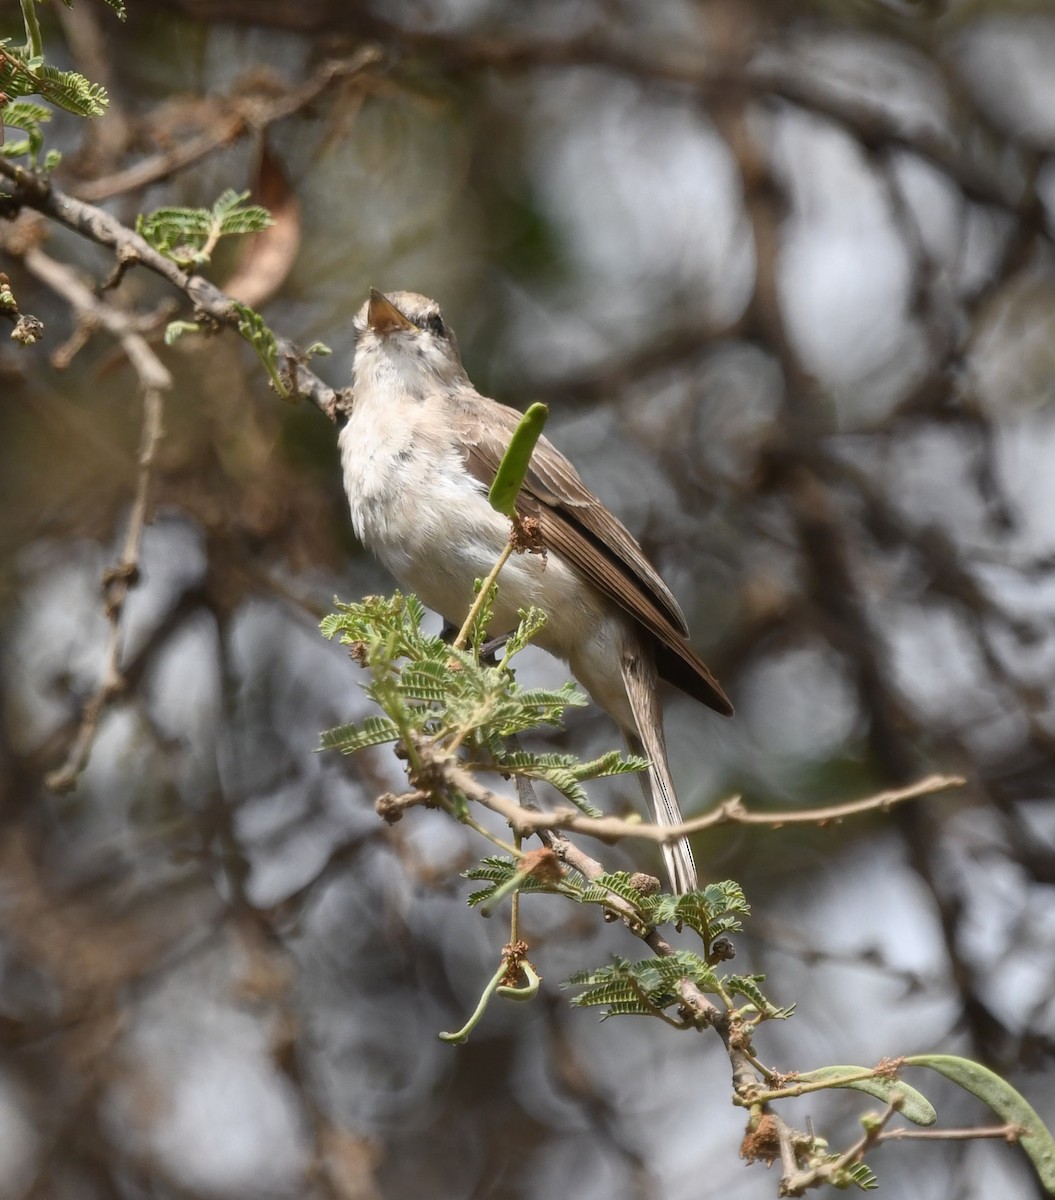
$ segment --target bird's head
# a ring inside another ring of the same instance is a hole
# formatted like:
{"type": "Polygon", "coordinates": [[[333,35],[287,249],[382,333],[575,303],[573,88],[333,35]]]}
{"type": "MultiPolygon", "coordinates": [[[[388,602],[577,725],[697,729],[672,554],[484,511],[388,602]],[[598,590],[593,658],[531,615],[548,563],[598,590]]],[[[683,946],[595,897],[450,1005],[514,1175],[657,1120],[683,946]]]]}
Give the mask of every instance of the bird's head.
{"type": "Polygon", "coordinates": [[[386,375],[397,374],[408,390],[415,391],[431,382],[448,384],[464,382],[465,375],[454,334],[448,327],[436,302],[416,292],[399,291],[386,294],[372,288],[369,297],[356,316],[354,323],[357,335],[354,366],[357,383],[367,374],[386,375]]]}

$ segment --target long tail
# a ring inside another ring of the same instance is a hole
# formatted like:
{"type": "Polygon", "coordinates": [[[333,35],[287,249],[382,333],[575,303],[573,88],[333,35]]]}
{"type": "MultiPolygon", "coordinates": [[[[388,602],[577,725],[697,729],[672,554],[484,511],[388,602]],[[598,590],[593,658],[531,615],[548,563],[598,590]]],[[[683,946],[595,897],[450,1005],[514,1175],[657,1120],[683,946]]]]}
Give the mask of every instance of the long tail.
{"type": "MultiPolygon", "coordinates": [[[[624,652],[622,660],[622,676],[637,730],[624,732],[631,751],[646,756],[650,762],[647,781],[641,777],[642,786],[654,820],[660,826],[680,825],[682,818],[668,764],[658,688],[658,674],[652,655],[644,648],[634,647],[624,652]]],[[[695,889],[698,881],[695,864],[688,840],[683,837],[671,843],[663,844],[663,851],[672,890],[679,894],[695,889]]]]}

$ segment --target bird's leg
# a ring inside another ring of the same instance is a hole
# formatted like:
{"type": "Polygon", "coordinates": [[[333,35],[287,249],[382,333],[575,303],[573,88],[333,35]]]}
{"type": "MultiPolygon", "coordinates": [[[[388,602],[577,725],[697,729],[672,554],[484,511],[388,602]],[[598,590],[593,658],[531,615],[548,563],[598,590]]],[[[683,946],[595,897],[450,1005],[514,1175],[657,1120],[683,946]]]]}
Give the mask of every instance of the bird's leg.
{"type": "MultiPolygon", "coordinates": [[[[496,654],[508,641],[512,633],[508,632],[489,640],[482,644],[479,651],[479,660],[487,665],[497,665],[496,654]]],[[[447,644],[452,644],[460,631],[459,626],[444,619],[443,626],[438,636],[447,644]]]]}
{"type": "Polygon", "coordinates": [[[497,665],[497,661],[495,657],[497,651],[505,646],[511,635],[508,631],[507,633],[490,639],[481,646],[479,652],[479,657],[482,662],[486,662],[489,665],[497,665]]]}

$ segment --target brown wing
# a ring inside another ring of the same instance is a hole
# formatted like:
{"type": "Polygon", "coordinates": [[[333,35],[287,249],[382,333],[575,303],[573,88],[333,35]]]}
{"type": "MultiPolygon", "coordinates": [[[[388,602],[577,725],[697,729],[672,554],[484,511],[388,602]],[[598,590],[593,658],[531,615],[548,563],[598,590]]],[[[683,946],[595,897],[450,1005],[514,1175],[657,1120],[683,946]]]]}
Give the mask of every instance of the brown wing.
{"type": "MultiPolygon", "coordinates": [[[[522,514],[539,517],[543,544],[574,565],[590,581],[636,619],[655,640],[656,663],[661,677],[722,714],[729,715],[734,709],[719,684],[687,640],[688,628],[678,603],[624,525],[586,488],[571,463],[544,437],[536,448],[517,505],[522,514]]],[[[474,395],[464,397],[458,419],[468,472],[489,487],[522,413],[474,395]]]]}

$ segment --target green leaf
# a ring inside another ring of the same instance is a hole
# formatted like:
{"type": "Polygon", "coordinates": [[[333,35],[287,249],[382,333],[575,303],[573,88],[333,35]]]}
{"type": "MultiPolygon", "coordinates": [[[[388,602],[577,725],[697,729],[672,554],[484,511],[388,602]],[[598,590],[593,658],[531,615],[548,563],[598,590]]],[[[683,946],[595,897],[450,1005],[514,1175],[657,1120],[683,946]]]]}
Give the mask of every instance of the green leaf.
{"type": "Polygon", "coordinates": [[[29,132],[36,124],[50,122],[52,115],[51,110],[45,106],[35,102],[23,100],[14,100],[0,108],[0,115],[5,126],[12,126],[29,132]]]}
{"type": "Polygon", "coordinates": [[[197,323],[183,320],[176,320],[169,323],[166,327],[164,337],[165,344],[171,346],[185,333],[200,332],[202,327],[197,323]]]}
{"type": "Polygon", "coordinates": [[[576,973],[567,982],[567,986],[580,986],[586,989],[572,999],[572,1005],[579,1007],[608,1006],[608,1015],[654,1015],[677,1000],[676,992],[660,969],[661,959],[649,959],[635,964],[616,956],[610,966],[576,973]]]}
{"type": "Polygon", "coordinates": [[[661,969],[672,982],[679,980],[684,977],[691,978],[701,989],[714,992],[718,986],[718,977],[713,967],[701,956],[691,951],[680,950],[659,960],[661,969]]]}
{"type": "MultiPolygon", "coordinates": [[[[519,870],[519,865],[511,858],[504,856],[488,856],[477,865],[462,872],[464,878],[487,882],[488,886],[473,892],[466,898],[469,907],[476,907],[487,901],[501,888],[507,886],[519,870]]],[[[525,892],[554,892],[574,897],[578,891],[566,881],[550,884],[544,883],[535,876],[530,875],[520,880],[518,890],[525,892]]]]}
{"type": "Polygon", "coordinates": [[[46,64],[42,55],[27,47],[13,46],[10,39],[0,39],[0,89],[7,99],[37,94],[45,100],[77,115],[88,117],[99,115],[109,106],[105,89],[73,71],[64,71],[46,64]]]}
{"type": "Polygon", "coordinates": [[[398,687],[400,694],[407,698],[424,703],[444,703],[452,687],[457,685],[454,674],[445,663],[426,661],[416,666],[407,668],[401,672],[398,687]]]}
{"type": "Polygon", "coordinates": [[[178,239],[204,237],[208,232],[210,225],[210,214],[204,209],[168,206],[156,209],[147,214],[138,214],[137,227],[140,234],[158,248],[167,247],[178,239]]]}
{"type": "Polygon", "coordinates": [[[671,955],[651,958],[632,963],[617,956],[610,966],[580,972],[570,978],[564,986],[575,986],[587,989],[572,999],[573,1005],[581,1007],[608,1005],[608,1015],[657,1015],[678,1001],[678,983],[686,977],[706,991],[717,992],[718,982],[714,970],[699,956],[689,951],[679,951],[671,955]]]}
{"type": "Polygon", "coordinates": [[[341,645],[365,644],[380,650],[383,645],[389,649],[391,658],[425,658],[431,653],[446,659],[451,653],[439,638],[427,638],[421,632],[420,626],[424,618],[424,608],[416,597],[395,592],[389,597],[370,596],[357,603],[345,603],[335,599],[335,611],[320,622],[320,628],[324,636],[331,638],[340,635],[341,645]]]}
{"type": "Polygon", "coordinates": [[[552,753],[539,753],[519,750],[496,755],[496,765],[502,772],[545,781],[555,788],[577,805],[586,803],[585,793],[569,766],[571,756],[552,753]]]}
{"type": "Polygon", "coordinates": [[[741,927],[739,916],[749,914],[750,910],[741,888],[733,881],[723,881],[677,896],[664,895],[656,898],[655,922],[686,925],[698,932],[708,946],[721,934],[738,931],[741,927]]]}
{"type": "Polygon", "coordinates": [[[516,873],[517,867],[516,861],[511,856],[487,856],[478,864],[462,872],[462,877],[471,880],[486,880],[493,883],[505,883],[516,873]]]}
{"type": "Polygon", "coordinates": [[[41,152],[43,148],[43,132],[40,125],[51,120],[51,110],[46,106],[26,100],[14,100],[0,108],[0,117],[5,128],[20,129],[27,134],[26,138],[16,141],[6,141],[0,149],[0,154],[10,159],[26,156],[32,169],[39,165],[41,152]]]}
{"type": "Polygon", "coordinates": [[[11,44],[11,39],[0,39],[0,89],[10,98],[32,94],[37,92],[36,80],[27,62],[25,52],[11,44]]]}
{"type": "Polygon", "coordinates": [[[489,501],[495,510],[510,517],[514,514],[516,501],[528,469],[531,457],[548,417],[547,405],[536,403],[531,405],[520,421],[499,466],[489,492],[489,501]]]}
{"type": "Polygon", "coordinates": [[[925,1067],[940,1073],[984,1102],[1004,1121],[1020,1129],[1018,1141],[1033,1163],[1041,1182],[1050,1194],[1055,1195],[1055,1141],[1037,1113],[1021,1094],[1005,1080],[981,1064],[955,1056],[945,1055],[917,1055],[904,1059],[907,1065],[925,1067]]]}
{"type": "MultiPolygon", "coordinates": [[[[493,748],[495,765],[500,771],[546,782],[587,815],[596,818],[604,815],[589,801],[581,780],[634,769],[633,764],[625,762],[617,750],[588,763],[581,763],[573,755],[506,750],[502,743],[493,748]]],[[[572,684],[567,684],[558,692],[532,690],[527,692],[513,691],[511,699],[518,707],[508,720],[500,713],[495,714],[494,723],[504,737],[507,730],[533,728],[544,723],[558,723],[562,709],[570,704],[585,704],[585,699],[572,684]]]]}
{"type": "Polygon", "coordinates": [[[504,650],[502,666],[508,668],[512,658],[534,639],[545,626],[547,618],[545,613],[540,609],[532,607],[526,610],[518,610],[519,624],[517,629],[507,640],[504,650]]]}
{"type": "Polygon", "coordinates": [[[257,205],[248,205],[244,203],[251,194],[247,191],[237,193],[231,189],[226,189],[213,205],[211,229],[217,229],[221,236],[242,234],[262,231],[274,222],[267,209],[257,205]]]}
{"type": "Polygon", "coordinates": [[[788,1015],[788,1011],[779,1009],[766,998],[758,985],[766,980],[763,974],[749,976],[732,975],[723,982],[727,992],[744,997],[764,1019],[778,1019],[788,1015]]]}
{"type": "MultiPolygon", "coordinates": [[[[577,779],[584,780],[614,776],[627,773],[635,773],[647,770],[649,765],[648,760],[639,756],[625,755],[616,749],[593,760],[583,763],[576,762],[572,769],[577,779]]],[[[582,697],[580,702],[585,703],[587,698],[582,697]]]]}
{"type": "Polygon", "coordinates": [[[0,148],[0,153],[3,157],[11,159],[20,158],[31,154],[33,148],[31,140],[27,138],[16,141],[6,141],[0,148]]]}
{"type": "Polygon", "coordinates": [[[631,876],[627,871],[605,873],[595,878],[584,891],[583,898],[585,902],[604,903],[608,901],[612,892],[634,907],[640,908],[644,906],[646,901],[645,895],[631,883],[631,876]]]}
{"type": "Polygon", "coordinates": [[[524,766],[516,769],[516,774],[548,783],[558,791],[586,816],[597,818],[603,815],[598,808],[590,803],[584,790],[571,772],[561,767],[536,767],[524,766]]]}
{"type": "Polygon", "coordinates": [[[368,717],[360,724],[348,724],[321,733],[320,749],[326,750],[334,749],[347,754],[369,747],[398,740],[400,731],[395,722],[388,718],[374,715],[368,717]]]}
{"type": "Polygon", "coordinates": [[[937,1113],[930,1101],[920,1092],[900,1079],[874,1074],[866,1078],[853,1078],[864,1075],[872,1069],[851,1065],[840,1065],[820,1068],[809,1072],[797,1072],[794,1078],[796,1082],[823,1083],[830,1088],[846,1088],[860,1091],[889,1104],[897,1094],[901,1097],[900,1113],[915,1124],[922,1126],[932,1126],[937,1119],[937,1113]]]}
{"type": "Polygon", "coordinates": [[[239,333],[253,348],[268,374],[275,390],[282,399],[289,399],[289,389],[279,374],[278,365],[278,346],[276,336],[264,320],[261,314],[249,306],[237,301],[232,301],[232,305],[238,317],[237,326],[239,333]]]}
{"type": "Polygon", "coordinates": [[[227,188],[215,202],[211,210],[182,207],[163,207],[137,217],[136,230],[149,244],[184,268],[199,267],[209,262],[216,243],[221,237],[261,231],[273,222],[266,209],[256,205],[245,205],[249,192],[237,193],[227,188]]]}
{"type": "Polygon", "coordinates": [[[585,995],[579,996],[572,999],[572,1005],[579,1007],[596,1006],[600,1003],[608,1003],[607,1011],[602,1014],[600,1019],[603,1021],[615,1016],[624,1015],[656,1016],[657,1006],[645,999],[633,996],[631,992],[626,998],[614,998],[609,1001],[597,1001],[589,998],[585,995]]]}
{"type": "Polygon", "coordinates": [[[870,1167],[862,1162],[843,1167],[840,1173],[845,1179],[846,1183],[839,1180],[833,1180],[836,1186],[844,1187],[849,1183],[864,1191],[875,1190],[879,1185],[877,1177],[870,1167]]]}
{"type": "Polygon", "coordinates": [[[35,90],[47,100],[74,114],[87,117],[102,115],[110,105],[107,92],[101,85],[93,83],[75,71],[64,71],[43,63],[36,69],[35,73],[39,86],[35,90]]]}

